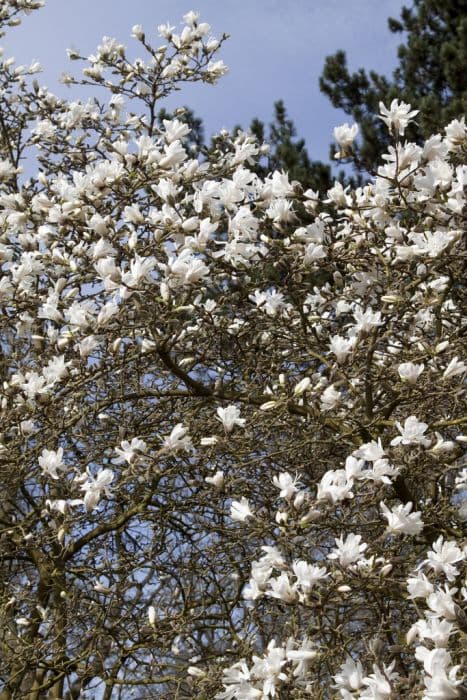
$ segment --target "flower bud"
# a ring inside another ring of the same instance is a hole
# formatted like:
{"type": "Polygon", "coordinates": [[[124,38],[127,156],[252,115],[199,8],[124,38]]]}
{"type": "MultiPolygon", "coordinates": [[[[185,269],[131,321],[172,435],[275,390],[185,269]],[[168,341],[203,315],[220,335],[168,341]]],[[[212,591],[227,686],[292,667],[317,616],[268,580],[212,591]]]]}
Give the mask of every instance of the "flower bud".
{"type": "Polygon", "coordinates": [[[149,623],[153,628],[155,626],[156,616],[156,612],[155,607],[151,605],[152,606],[149,606],[147,611],[149,623]]]}

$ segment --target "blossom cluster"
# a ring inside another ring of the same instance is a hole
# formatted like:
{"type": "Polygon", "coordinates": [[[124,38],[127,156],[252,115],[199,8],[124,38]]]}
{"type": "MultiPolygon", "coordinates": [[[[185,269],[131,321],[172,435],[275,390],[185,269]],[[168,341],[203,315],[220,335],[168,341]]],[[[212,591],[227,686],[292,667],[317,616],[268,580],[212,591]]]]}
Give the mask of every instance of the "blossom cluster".
{"type": "MultiPolygon", "coordinates": [[[[251,698],[295,697],[387,700],[392,697],[418,697],[428,700],[462,697],[461,665],[465,497],[465,359],[461,329],[465,319],[465,203],[467,128],[459,116],[422,144],[404,142],[404,131],[418,112],[397,99],[379,111],[393,141],[372,180],[354,190],[338,181],[324,194],[305,189],[282,171],[260,177],[254,168],[265,148],[250,132],[218,133],[209,152],[195,153],[184,111],[158,117],[159,100],[189,81],[216,82],[227,70],[215,56],[222,43],[192,11],[179,30],[167,24],[157,27],[162,46],[154,49],[144,28],[135,24],[132,33],[146,59],[129,60],[125,45],[107,36],[88,60],[72,50],[70,59],[87,62],[80,79],[67,75],[64,82],[104,87],[106,100],[65,101],[31,80],[39,66],[19,67],[0,59],[1,101],[8,118],[0,146],[0,292],[2,368],[0,455],[5,502],[0,548],[9,568],[0,587],[0,603],[10,655],[0,662],[1,676],[18,697],[41,683],[86,692],[91,681],[131,693],[137,684],[174,694],[182,684],[186,697],[251,698]]],[[[341,157],[351,156],[358,125],[335,129],[341,157]]],[[[9,18],[40,3],[9,3],[9,18]]]]}

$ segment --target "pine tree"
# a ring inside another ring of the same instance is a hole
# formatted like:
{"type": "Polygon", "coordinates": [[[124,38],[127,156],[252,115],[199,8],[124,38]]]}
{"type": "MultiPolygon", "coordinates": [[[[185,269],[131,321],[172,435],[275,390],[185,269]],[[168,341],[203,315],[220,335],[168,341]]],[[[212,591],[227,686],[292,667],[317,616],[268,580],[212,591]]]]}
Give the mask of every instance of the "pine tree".
{"type": "Polygon", "coordinates": [[[420,110],[419,117],[406,133],[407,140],[419,141],[440,129],[441,125],[464,114],[467,101],[467,81],[465,75],[467,60],[467,6],[465,0],[414,0],[412,7],[403,7],[400,20],[389,18],[388,23],[390,31],[394,33],[406,33],[404,42],[399,46],[398,53],[399,62],[390,79],[370,70],[360,69],[353,73],[349,72],[345,51],[337,51],[334,55],[327,57],[320,83],[321,91],[328,96],[334,106],[343,110],[360,124],[361,144],[357,149],[361,169],[373,172],[377,162],[377,154],[387,146],[388,135],[383,124],[376,116],[380,100],[387,105],[395,98],[410,103],[413,109],[420,110]]]}
{"type": "Polygon", "coordinates": [[[331,186],[332,182],[330,166],[319,161],[312,161],[309,155],[303,138],[296,139],[296,128],[292,120],[288,117],[286,108],[283,101],[279,100],[274,105],[274,119],[267,132],[263,122],[256,118],[251,121],[250,129],[259,141],[264,141],[269,144],[270,149],[264,164],[259,167],[261,175],[274,169],[288,172],[290,180],[299,180],[303,187],[323,192],[331,186]]]}

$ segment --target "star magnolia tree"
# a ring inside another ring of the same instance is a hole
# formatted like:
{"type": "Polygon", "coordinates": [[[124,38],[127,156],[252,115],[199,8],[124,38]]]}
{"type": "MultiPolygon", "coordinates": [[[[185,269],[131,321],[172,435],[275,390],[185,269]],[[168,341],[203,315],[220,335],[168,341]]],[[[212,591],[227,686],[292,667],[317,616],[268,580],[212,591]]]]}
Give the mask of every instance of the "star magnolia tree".
{"type": "MultiPolygon", "coordinates": [[[[182,118],[158,122],[159,100],[187,81],[214,83],[227,69],[214,55],[221,44],[191,12],[180,29],[159,26],[164,43],[156,49],[139,25],[132,32],[144,57],[133,61],[118,41],[106,37],[77,79],[65,75],[65,82],[102,87],[102,100],[68,102],[51,94],[31,77],[40,66],[18,67],[8,58],[1,62],[0,158],[1,364],[0,698],[81,698],[311,698],[315,699],[463,698],[461,647],[465,632],[462,525],[467,473],[461,462],[465,446],[465,365],[463,361],[464,242],[467,131],[463,120],[454,120],[422,145],[404,142],[404,129],[417,113],[400,101],[379,108],[394,141],[370,185],[352,191],[337,184],[321,196],[276,171],[261,180],[252,169],[266,149],[247,133],[219,134],[208,156],[193,157],[188,148],[189,130],[182,118]]],[[[1,11],[3,24],[16,23],[18,11],[35,9],[41,2],[8,0],[1,11]]],[[[335,133],[347,158],[357,129],[346,125],[335,133]]]]}

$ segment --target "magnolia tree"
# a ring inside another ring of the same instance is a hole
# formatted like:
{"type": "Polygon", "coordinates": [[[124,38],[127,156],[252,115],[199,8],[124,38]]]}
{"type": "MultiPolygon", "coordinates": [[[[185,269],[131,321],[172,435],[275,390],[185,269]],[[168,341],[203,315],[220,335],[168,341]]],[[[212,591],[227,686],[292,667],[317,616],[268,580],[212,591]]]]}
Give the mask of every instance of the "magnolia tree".
{"type": "MultiPolygon", "coordinates": [[[[370,185],[351,191],[336,183],[326,194],[305,190],[281,171],[260,179],[252,170],[267,148],[247,133],[217,135],[209,158],[193,157],[183,117],[159,121],[160,99],[189,81],[215,82],[227,69],[215,55],[221,43],[191,11],[180,30],[165,24],[157,28],[165,43],[155,47],[140,25],[132,29],[143,58],[131,59],[120,42],[106,37],[90,58],[71,51],[69,58],[86,61],[81,78],[65,77],[65,82],[101,87],[101,100],[69,101],[56,97],[30,77],[40,69],[2,58],[0,132],[1,481],[3,492],[0,514],[0,698],[184,698],[443,699],[464,698],[461,649],[465,635],[462,525],[467,474],[461,458],[465,449],[465,369],[463,358],[464,242],[467,133],[464,120],[454,120],[421,146],[404,142],[404,129],[417,113],[398,100],[379,109],[393,141],[370,185]]],[[[7,0],[0,14],[3,25],[16,24],[18,11],[37,9],[39,0],[7,0]]],[[[351,157],[356,125],[335,129],[341,158],[351,157]]]]}

